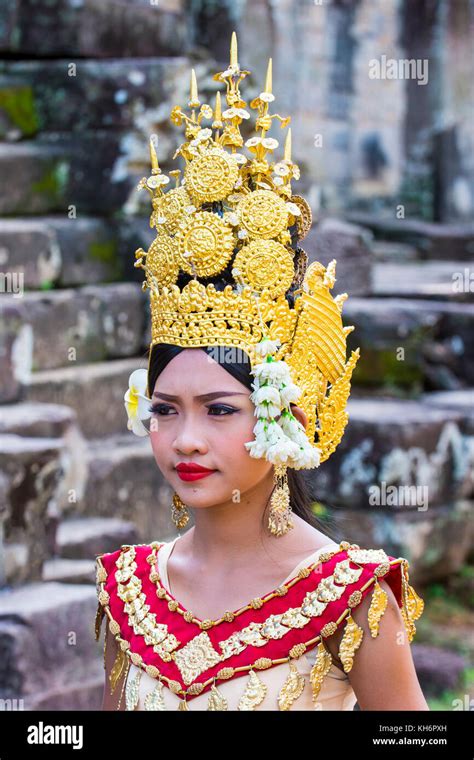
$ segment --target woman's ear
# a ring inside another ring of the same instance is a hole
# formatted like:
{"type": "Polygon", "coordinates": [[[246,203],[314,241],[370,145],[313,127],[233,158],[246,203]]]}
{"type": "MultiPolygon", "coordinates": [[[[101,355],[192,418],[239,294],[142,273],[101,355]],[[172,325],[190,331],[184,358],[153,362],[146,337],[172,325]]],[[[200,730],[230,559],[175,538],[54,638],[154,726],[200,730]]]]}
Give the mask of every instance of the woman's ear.
{"type": "Polygon", "coordinates": [[[306,414],[303,409],[295,404],[291,403],[290,405],[291,411],[297,419],[303,426],[306,429],[308,425],[308,419],[306,414]]]}

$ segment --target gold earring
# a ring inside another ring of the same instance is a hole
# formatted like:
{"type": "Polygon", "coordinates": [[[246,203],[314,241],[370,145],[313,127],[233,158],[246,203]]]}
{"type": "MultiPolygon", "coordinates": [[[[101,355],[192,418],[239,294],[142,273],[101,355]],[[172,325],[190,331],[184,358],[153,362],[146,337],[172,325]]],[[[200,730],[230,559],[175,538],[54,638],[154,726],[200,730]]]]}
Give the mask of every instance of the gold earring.
{"type": "Polygon", "coordinates": [[[177,493],[175,492],[173,496],[172,503],[172,509],[171,516],[174,523],[177,528],[181,529],[185,527],[189,520],[189,513],[186,506],[177,493]]]}
{"type": "Polygon", "coordinates": [[[291,517],[292,513],[290,502],[290,496],[286,465],[275,465],[274,472],[274,481],[275,487],[271,495],[268,525],[270,533],[276,536],[282,536],[294,527],[291,517]]]}

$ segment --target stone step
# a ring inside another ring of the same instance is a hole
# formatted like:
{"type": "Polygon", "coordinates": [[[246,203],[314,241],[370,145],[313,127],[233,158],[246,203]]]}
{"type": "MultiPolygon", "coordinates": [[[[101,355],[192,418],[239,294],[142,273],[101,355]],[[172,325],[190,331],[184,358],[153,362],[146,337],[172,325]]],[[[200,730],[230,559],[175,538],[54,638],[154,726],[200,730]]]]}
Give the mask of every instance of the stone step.
{"type": "MultiPolygon", "coordinates": [[[[112,283],[46,291],[25,291],[21,300],[22,314],[25,324],[30,325],[32,336],[29,363],[33,371],[38,371],[102,360],[107,357],[114,358],[136,355],[145,345],[145,320],[149,311],[149,298],[138,283],[112,283]]],[[[1,301],[15,305],[18,301],[14,295],[4,295],[1,301]]]]}
{"type": "Polygon", "coordinates": [[[2,6],[0,30],[0,52],[24,56],[47,57],[67,56],[100,58],[133,56],[182,55],[190,48],[190,26],[188,22],[184,0],[161,0],[151,3],[147,0],[129,0],[125,3],[118,0],[77,0],[73,3],[67,0],[40,0],[34,4],[34,23],[32,17],[31,1],[26,0],[10,0],[2,6]]]}
{"type": "Polygon", "coordinates": [[[171,519],[171,507],[173,492],[156,464],[148,437],[139,438],[127,430],[127,434],[91,441],[89,445],[89,473],[87,485],[80,507],[81,517],[113,517],[125,521],[132,521],[136,527],[140,542],[148,543],[154,540],[164,540],[176,534],[176,529],[171,519]]]}
{"type": "Polygon", "coordinates": [[[95,583],[95,558],[91,559],[68,559],[59,557],[46,560],[43,567],[43,582],[73,583],[78,584],[95,583]]]}
{"type": "Polygon", "coordinates": [[[420,253],[420,258],[472,262],[474,257],[474,224],[464,223],[449,224],[429,222],[416,219],[396,219],[378,214],[359,212],[348,212],[344,217],[349,221],[368,228],[372,231],[377,239],[402,242],[414,246],[420,253]]]}
{"type": "Polygon", "coordinates": [[[423,402],[434,406],[440,408],[450,409],[462,413],[463,417],[462,428],[467,435],[474,435],[474,387],[455,391],[435,392],[424,394],[421,398],[423,402]]]}
{"type": "Polygon", "coordinates": [[[356,385],[378,388],[384,387],[389,391],[396,389],[408,389],[415,393],[424,390],[453,390],[474,384],[474,357],[470,349],[474,327],[474,303],[453,303],[437,300],[390,298],[349,298],[343,305],[343,321],[345,325],[355,325],[355,330],[348,335],[348,350],[361,347],[361,355],[355,370],[353,378],[356,385]]]}
{"type": "Polygon", "coordinates": [[[463,410],[439,408],[420,400],[368,397],[355,399],[350,397],[347,408],[349,419],[339,446],[321,468],[311,473],[318,499],[332,507],[366,511],[371,518],[378,513],[382,522],[397,513],[403,518],[413,511],[429,519],[434,508],[457,499],[474,499],[473,467],[474,452],[471,439],[463,430],[463,410]],[[390,496],[393,485],[402,487],[390,496]]]}
{"type": "Polygon", "coordinates": [[[302,245],[308,256],[308,264],[318,260],[326,267],[332,259],[337,259],[336,280],[331,291],[333,296],[345,292],[351,293],[353,297],[371,294],[371,270],[375,259],[372,249],[372,233],[364,228],[336,218],[327,217],[321,219],[317,225],[313,225],[302,245]]]}
{"type": "Polygon", "coordinates": [[[34,709],[39,703],[45,709],[85,709],[91,700],[97,699],[100,680],[104,679],[102,656],[103,640],[95,642],[94,625],[97,603],[95,583],[79,584],[74,583],[41,582],[28,584],[19,588],[0,591],[0,631],[2,671],[2,698],[13,697],[23,701],[24,709],[34,709]],[[66,697],[62,704],[60,697],[64,692],[66,697]]]}
{"type": "Polygon", "coordinates": [[[71,216],[83,214],[111,215],[118,211],[131,195],[135,195],[136,177],[133,173],[120,169],[124,159],[121,143],[125,136],[117,132],[96,131],[82,132],[79,139],[67,133],[45,134],[40,140],[17,143],[0,142],[0,175],[2,179],[0,190],[0,216],[59,213],[71,216]]]}
{"type": "Polygon", "coordinates": [[[474,271],[467,266],[466,262],[444,261],[400,262],[391,260],[375,263],[372,272],[372,292],[376,297],[387,296],[409,298],[447,299],[453,301],[474,302],[474,271]]]}
{"type": "Polygon", "coordinates": [[[135,435],[127,431],[127,418],[124,402],[124,395],[128,388],[129,375],[137,368],[147,368],[148,360],[145,356],[79,365],[32,373],[30,383],[25,389],[25,396],[28,401],[36,403],[48,403],[52,398],[57,403],[66,405],[75,411],[80,430],[86,438],[101,438],[116,434],[127,434],[135,439],[135,435]]]}
{"type": "MultiPolygon", "coordinates": [[[[185,57],[157,57],[158,53],[156,48],[152,57],[93,59],[75,60],[73,72],[70,58],[61,59],[11,60],[0,62],[0,139],[11,140],[30,138],[42,132],[75,132],[78,136],[86,130],[141,130],[148,119],[150,129],[165,141],[178,140],[178,132],[168,119],[174,105],[186,101],[189,96],[189,59],[185,57]]],[[[195,68],[200,94],[211,81],[208,61],[197,61],[195,68]]]]}
{"type": "Polygon", "coordinates": [[[377,262],[381,262],[404,263],[417,261],[420,256],[420,254],[416,246],[405,243],[395,241],[374,239],[371,243],[371,248],[377,262]]]}
{"type": "Polygon", "coordinates": [[[37,218],[21,217],[0,220],[0,255],[2,274],[11,276],[11,287],[5,292],[20,292],[20,286],[25,289],[46,289],[56,286],[64,287],[115,281],[123,278],[124,271],[119,253],[119,244],[116,225],[104,219],[83,217],[72,219],[62,217],[46,216],[37,218]]]}
{"type": "Polygon", "coordinates": [[[114,551],[123,544],[139,542],[136,526],[133,522],[119,519],[115,517],[79,517],[71,519],[63,520],[59,526],[56,536],[57,551],[60,559],[75,562],[89,561],[101,553],[114,551]]]}

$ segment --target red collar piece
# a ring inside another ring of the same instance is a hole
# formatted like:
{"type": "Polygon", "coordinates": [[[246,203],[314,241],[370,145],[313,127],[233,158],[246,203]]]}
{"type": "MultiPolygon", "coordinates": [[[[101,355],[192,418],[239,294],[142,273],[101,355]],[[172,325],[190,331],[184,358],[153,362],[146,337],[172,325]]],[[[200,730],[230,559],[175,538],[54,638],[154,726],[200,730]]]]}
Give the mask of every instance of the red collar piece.
{"type": "Polygon", "coordinates": [[[106,609],[109,619],[114,621],[115,636],[134,664],[145,669],[148,674],[165,682],[174,692],[194,696],[210,688],[215,681],[244,675],[254,668],[263,669],[299,656],[306,650],[318,644],[322,637],[331,635],[372,588],[375,581],[382,576],[390,585],[401,609],[403,602],[403,574],[405,559],[388,556],[383,550],[361,549],[356,545],[342,541],[338,549],[320,555],[316,562],[301,569],[294,578],[261,598],[253,600],[239,610],[227,613],[218,621],[202,621],[187,610],[162,586],[156,563],[158,550],[163,544],[123,546],[117,551],[97,556],[97,571],[99,599],[106,609]]]}

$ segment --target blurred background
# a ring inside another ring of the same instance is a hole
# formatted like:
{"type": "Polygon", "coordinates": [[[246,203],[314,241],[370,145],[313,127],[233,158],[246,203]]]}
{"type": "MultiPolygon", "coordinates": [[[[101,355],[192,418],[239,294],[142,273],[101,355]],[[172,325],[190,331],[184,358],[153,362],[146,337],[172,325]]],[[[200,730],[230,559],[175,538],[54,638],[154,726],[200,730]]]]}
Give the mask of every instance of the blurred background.
{"type": "MultiPolygon", "coordinates": [[[[200,99],[213,105],[217,85],[212,74],[227,68],[232,30],[237,31],[240,66],[252,72],[240,87],[247,104],[263,89],[268,58],[273,57],[273,113],[291,117],[293,156],[302,172],[292,191],[309,199],[314,227],[302,244],[311,261],[338,261],[333,294],[348,292],[343,323],[354,326],[347,348],[361,347],[348,407],[349,422],[339,448],[321,468],[309,472],[315,494],[314,510],[330,536],[409,559],[410,581],[426,603],[412,647],[419,680],[432,710],[472,710],[474,675],[473,603],[474,395],[474,112],[473,0],[256,0],[2,0],[0,16],[0,697],[20,709],[100,709],[104,677],[101,642],[94,641],[96,554],[117,549],[122,544],[174,538],[170,490],[155,464],[148,441],[127,431],[123,397],[131,370],[146,366],[150,336],[148,296],[133,265],[135,249],[152,241],[149,196],[135,187],[150,172],[148,140],[154,134],[163,171],[182,167],[171,159],[183,133],[168,120],[172,108],[189,100],[190,70],[195,67],[200,99]]],[[[270,134],[283,144],[285,134],[275,122],[270,134]]]]}

